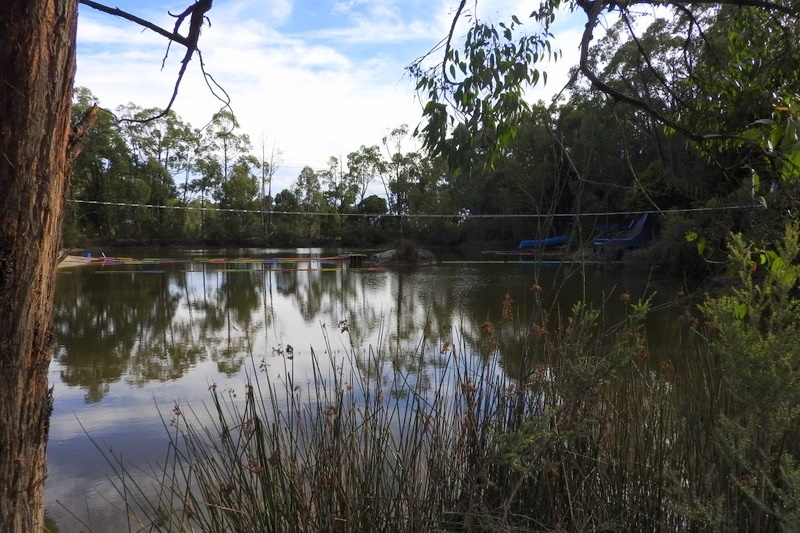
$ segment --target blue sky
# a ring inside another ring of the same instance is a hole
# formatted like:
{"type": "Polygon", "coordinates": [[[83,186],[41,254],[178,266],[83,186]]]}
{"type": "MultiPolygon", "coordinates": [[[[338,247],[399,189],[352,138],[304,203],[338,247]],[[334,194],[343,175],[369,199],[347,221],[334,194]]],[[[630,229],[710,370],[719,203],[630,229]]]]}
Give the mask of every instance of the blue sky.
{"type": "MultiPolygon", "coordinates": [[[[226,90],[243,131],[250,136],[255,154],[260,156],[263,145],[268,155],[274,150],[281,152],[274,190],[289,187],[304,165],[324,169],[330,156],[342,158],[362,145],[378,144],[390,130],[406,123],[412,130],[420,121],[421,105],[416,98],[413,84],[403,69],[447,34],[456,0],[215,0],[200,42],[206,70],[226,90]]],[[[78,68],[75,85],[88,87],[105,107],[112,109],[131,102],[142,107],[164,107],[168,101],[184,49],[174,44],[163,71],[160,66],[167,46],[163,38],[132,23],[80,5],[78,32],[78,68]]],[[[195,127],[203,127],[221,106],[206,86],[196,59],[189,68],[173,110],[195,127]]],[[[531,99],[545,98],[559,90],[566,80],[566,69],[575,62],[580,27],[563,26],[556,34],[556,46],[564,52],[564,61],[550,69],[548,86],[530,91],[531,99]]],[[[166,12],[180,13],[192,0],[115,0],[108,4],[170,29],[175,21],[166,12]]],[[[531,8],[531,1],[482,1],[480,16],[502,21],[508,13],[527,14],[531,8]]]]}

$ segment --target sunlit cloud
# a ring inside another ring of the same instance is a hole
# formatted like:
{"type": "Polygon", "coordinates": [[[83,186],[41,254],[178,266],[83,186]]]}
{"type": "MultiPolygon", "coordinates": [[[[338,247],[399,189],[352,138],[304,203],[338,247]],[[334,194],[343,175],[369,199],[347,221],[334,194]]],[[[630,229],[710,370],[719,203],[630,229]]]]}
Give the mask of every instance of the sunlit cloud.
{"type": "MultiPolygon", "coordinates": [[[[405,67],[436,46],[448,32],[456,3],[449,1],[349,0],[329,3],[306,0],[243,0],[214,4],[200,42],[204,72],[197,57],[189,66],[173,110],[195,127],[203,127],[224,104],[207,86],[219,84],[215,94],[228,99],[242,127],[242,132],[283,154],[274,185],[277,190],[290,186],[304,165],[322,169],[331,155],[343,159],[362,145],[377,145],[390,130],[406,123],[413,129],[421,120],[421,106],[405,67]]],[[[131,102],[144,108],[165,106],[170,97],[185,49],[174,43],[162,69],[167,43],[162,36],[133,24],[80,6],[77,85],[88,87],[108,109],[131,102]]],[[[176,20],[164,10],[179,13],[187,3],[119,0],[118,8],[152,20],[170,31],[176,20]]],[[[502,13],[495,10],[491,16],[503,17],[517,9],[529,10],[523,2],[500,3],[502,13]]],[[[534,94],[551,90],[549,85],[534,89],[534,94]]]]}

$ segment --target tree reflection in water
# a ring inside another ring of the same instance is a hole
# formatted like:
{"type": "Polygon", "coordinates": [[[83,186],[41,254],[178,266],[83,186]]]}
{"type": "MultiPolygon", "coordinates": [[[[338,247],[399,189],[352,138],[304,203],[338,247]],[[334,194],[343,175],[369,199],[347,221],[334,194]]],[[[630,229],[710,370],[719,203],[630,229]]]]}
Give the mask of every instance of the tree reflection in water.
{"type": "MultiPolygon", "coordinates": [[[[401,396],[409,383],[420,383],[423,390],[437,385],[428,371],[442,372],[451,355],[473,354],[488,356],[487,333],[480,324],[493,323],[502,336],[501,365],[506,371],[515,368],[516,343],[525,333],[502,323],[503,298],[509,294],[521,324],[537,310],[532,284],[544,287],[540,300],[549,306],[558,301],[567,308],[580,299],[613,303],[623,312],[617,293],[626,292],[637,298],[646,291],[647,278],[616,277],[589,272],[590,284],[581,276],[565,277],[560,270],[537,269],[521,264],[494,265],[444,264],[413,270],[374,271],[306,259],[283,262],[204,262],[197,260],[158,265],[159,272],[146,265],[115,265],[77,268],[60,276],[57,283],[55,352],[49,378],[55,387],[55,408],[51,422],[47,512],[60,521],[69,519],[61,505],[69,509],[86,508],[95,518],[107,516],[100,530],[116,530],[113,508],[105,499],[89,496],[92,490],[107,494],[106,474],[81,429],[143,465],[161,460],[167,440],[159,419],[177,400],[198,407],[208,398],[207,388],[214,382],[231,391],[245,383],[244,373],[281,384],[289,379],[303,387],[313,385],[311,349],[322,360],[350,361],[364,379],[388,386],[391,394],[401,396]],[[373,353],[378,351],[388,366],[375,366],[373,353]]],[[[604,320],[614,322],[614,305],[606,305],[604,320]]]]}
{"type": "MultiPolygon", "coordinates": [[[[247,357],[270,359],[279,346],[293,344],[297,356],[327,349],[325,331],[336,333],[331,349],[352,351],[357,363],[369,349],[386,350],[395,367],[419,372],[421,366],[436,364],[436,357],[420,358],[421,348],[454,342],[454,325],[462,342],[479,348],[483,343],[480,323],[499,319],[504,294],[511,294],[517,309],[530,314],[533,300],[529,287],[533,284],[554,284],[555,275],[516,265],[443,265],[417,270],[377,271],[347,269],[346,263],[329,264],[312,260],[287,263],[263,263],[229,264],[180,262],[158,266],[164,271],[149,271],[142,264],[78,268],[59,278],[55,313],[56,335],[55,357],[63,384],[86,390],[86,402],[99,402],[108,392],[110,383],[123,382],[135,387],[176,380],[204,361],[214,361],[219,372],[230,377],[240,373],[247,357]]],[[[586,295],[561,287],[574,301],[586,295]]]]}

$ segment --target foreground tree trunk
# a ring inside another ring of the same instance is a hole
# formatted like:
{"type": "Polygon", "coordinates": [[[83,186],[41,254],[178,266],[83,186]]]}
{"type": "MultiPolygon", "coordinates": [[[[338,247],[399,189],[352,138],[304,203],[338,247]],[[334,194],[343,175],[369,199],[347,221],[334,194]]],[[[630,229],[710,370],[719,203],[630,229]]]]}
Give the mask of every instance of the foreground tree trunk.
{"type": "Polygon", "coordinates": [[[51,401],[46,377],[51,353],[52,311],[56,263],[60,245],[62,220],[67,189],[70,145],[70,111],[75,63],[77,0],[2,0],[0,11],[0,532],[34,532],[43,530],[46,447],[51,401]]]}

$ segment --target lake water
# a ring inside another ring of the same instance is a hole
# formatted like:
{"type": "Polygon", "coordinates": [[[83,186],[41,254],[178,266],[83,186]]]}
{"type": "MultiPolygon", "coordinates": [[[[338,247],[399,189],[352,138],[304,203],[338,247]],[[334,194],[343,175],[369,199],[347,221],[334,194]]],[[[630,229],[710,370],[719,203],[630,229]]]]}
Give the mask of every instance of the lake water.
{"type": "MultiPolygon", "coordinates": [[[[99,448],[143,469],[163,463],[168,441],[164,422],[176,402],[200,408],[210,399],[209,386],[241,391],[247,377],[263,365],[264,379],[284,379],[288,354],[296,381],[310,379],[313,352],[338,358],[382,349],[396,368],[417,370],[420,352],[435,352],[448,341],[468,352],[480,352],[482,323],[500,323],[506,293],[513,301],[513,311],[523,323],[535,304],[532,288],[538,284],[547,303],[567,309],[578,300],[590,301],[603,308],[603,321],[609,326],[624,317],[623,293],[634,300],[656,291],[657,302],[669,303],[681,289],[673,282],[655,282],[653,276],[603,266],[549,265],[456,258],[426,268],[377,270],[353,267],[334,250],[304,249],[287,251],[255,250],[181,252],[168,258],[138,258],[62,270],[58,278],[55,312],[56,344],[49,376],[55,398],[48,449],[47,514],[60,531],[119,531],[125,523],[111,469],[99,448]]],[[[672,358],[679,309],[668,306],[650,320],[651,349],[672,358]]]]}

